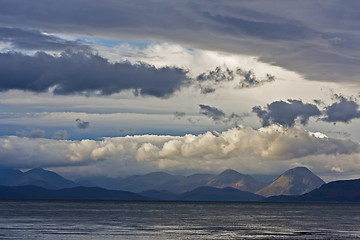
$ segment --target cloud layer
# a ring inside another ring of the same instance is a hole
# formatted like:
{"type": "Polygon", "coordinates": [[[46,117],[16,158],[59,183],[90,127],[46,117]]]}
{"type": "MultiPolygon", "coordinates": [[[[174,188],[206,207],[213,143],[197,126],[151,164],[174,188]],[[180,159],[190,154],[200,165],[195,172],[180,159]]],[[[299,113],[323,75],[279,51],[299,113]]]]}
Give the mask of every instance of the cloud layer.
{"type": "Polygon", "coordinates": [[[111,63],[104,58],[89,52],[68,52],[63,52],[61,56],[56,57],[43,52],[39,52],[33,56],[28,56],[18,53],[0,53],[0,90],[3,91],[14,89],[38,92],[43,92],[48,91],[52,86],[54,94],[60,94],[65,95],[70,94],[99,93],[103,95],[108,95],[120,92],[124,90],[134,90],[135,94],[162,97],[168,97],[183,86],[187,84],[189,80],[184,69],[167,67],[159,68],[141,63],[134,65],[127,62],[117,63],[111,63]]]}
{"type": "MultiPolygon", "coordinates": [[[[359,5],[357,0],[339,1],[333,0],[325,1],[288,1],[276,0],[270,2],[266,0],[244,1],[218,1],[200,0],[195,3],[184,1],[172,1],[165,4],[156,0],[120,1],[105,0],[100,2],[93,0],[66,1],[52,2],[44,0],[25,1],[0,1],[0,22],[9,27],[16,28],[29,28],[44,31],[98,36],[112,38],[119,38],[123,37],[153,39],[184,43],[193,47],[246,54],[260,57],[264,61],[270,62],[301,73],[309,78],[316,80],[353,83],[357,82],[359,75],[358,67],[360,62],[358,24],[359,5]],[[96,12],[96,18],[92,15],[96,12]]],[[[51,44],[59,41],[50,39],[51,44]]]]}
{"type": "MultiPolygon", "coordinates": [[[[178,169],[202,169],[215,170],[220,166],[236,167],[239,163],[251,166],[262,163],[282,161],[295,161],[309,157],[314,158],[325,156],[343,156],[355,154],[359,154],[360,148],[359,143],[350,140],[329,138],[319,133],[312,133],[297,127],[289,128],[273,125],[268,127],[257,130],[247,127],[236,127],[220,133],[207,132],[199,135],[171,136],[146,135],[106,138],[100,141],[90,140],[73,141],[67,140],[59,140],[10,136],[0,138],[0,152],[1,166],[23,167],[22,168],[38,166],[44,167],[61,166],[87,165],[105,161],[115,166],[119,163],[129,167],[135,164],[146,166],[150,165],[157,169],[165,169],[169,170],[178,169]]],[[[267,171],[258,165],[259,171],[267,171]]],[[[305,161],[306,164],[312,164],[305,161]]]]}
{"type": "Polygon", "coordinates": [[[90,49],[90,47],[84,44],[79,41],[73,41],[65,40],[61,38],[51,35],[42,33],[36,30],[30,30],[18,28],[14,28],[2,27],[0,25],[0,42],[6,42],[11,44],[15,48],[27,50],[47,50],[56,51],[68,49],[84,49],[82,50],[90,49]]]}

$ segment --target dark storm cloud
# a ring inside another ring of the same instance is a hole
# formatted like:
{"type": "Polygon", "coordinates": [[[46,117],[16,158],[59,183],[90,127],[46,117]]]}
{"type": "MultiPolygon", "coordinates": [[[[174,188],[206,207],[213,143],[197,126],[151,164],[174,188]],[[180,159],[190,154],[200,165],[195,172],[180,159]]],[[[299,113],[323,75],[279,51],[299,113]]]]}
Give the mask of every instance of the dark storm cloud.
{"type": "Polygon", "coordinates": [[[111,63],[106,59],[89,52],[74,52],[68,51],[62,53],[61,57],[55,57],[40,51],[35,56],[26,56],[19,53],[0,53],[0,91],[15,89],[39,92],[47,91],[50,87],[54,87],[54,93],[62,95],[80,93],[91,93],[97,91],[104,95],[108,95],[120,92],[124,90],[136,90],[136,94],[143,95],[149,95],[157,97],[168,97],[183,86],[187,84],[189,79],[187,78],[185,70],[177,68],[166,67],[160,68],[141,63],[133,65],[128,62],[115,63],[111,63]]]}
{"type": "Polygon", "coordinates": [[[261,120],[263,126],[267,126],[271,124],[278,124],[286,126],[294,126],[296,119],[300,119],[301,124],[306,125],[308,122],[309,118],[313,116],[317,116],[321,115],[321,112],[316,105],[307,103],[305,104],[299,100],[290,100],[290,98],[287,102],[283,101],[276,101],[269,104],[264,108],[257,106],[253,107],[252,111],[257,114],[257,115],[261,120]]]}
{"type": "Polygon", "coordinates": [[[77,41],[70,41],[66,40],[50,35],[44,34],[39,31],[35,30],[27,30],[15,28],[0,27],[0,41],[11,43],[14,47],[22,49],[31,50],[63,50],[69,48],[86,49],[90,48],[86,46],[77,41]]]}
{"type": "Polygon", "coordinates": [[[83,121],[81,119],[77,119],[75,120],[78,128],[82,130],[84,130],[90,127],[90,123],[91,122],[83,121]]]}
{"type": "Polygon", "coordinates": [[[339,100],[339,101],[334,103],[331,105],[326,107],[325,112],[325,117],[321,120],[328,122],[342,122],[347,123],[351,121],[353,119],[360,118],[360,115],[359,106],[354,100],[348,99],[342,96],[338,96],[339,100]]]}
{"type": "Polygon", "coordinates": [[[121,1],[105,0],[101,1],[91,0],[68,0],[58,1],[36,0],[20,0],[14,1],[0,0],[0,22],[6,26],[43,30],[50,32],[57,32],[106,37],[129,37],[147,39],[155,39],[183,43],[194,48],[208,49],[257,56],[261,60],[298,72],[305,76],[314,80],[357,83],[360,76],[358,67],[360,63],[360,38],[358,25],[360,10],[358,0],[339,1],[335,0],[322,1],[318,0],[310,1],[259,0],[247,1],[212,1],[208,0],[190,1],[127,0],[121,1]]]}

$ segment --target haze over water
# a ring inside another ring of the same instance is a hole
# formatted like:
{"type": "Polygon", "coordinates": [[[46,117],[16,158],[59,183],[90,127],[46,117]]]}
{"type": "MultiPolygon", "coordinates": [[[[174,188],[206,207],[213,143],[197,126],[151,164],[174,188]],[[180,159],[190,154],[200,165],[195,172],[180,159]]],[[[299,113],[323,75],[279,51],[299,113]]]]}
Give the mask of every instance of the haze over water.
{"type": "Polygon", "coordinates": [[[0,201],[0,239],[360,239],[360,232],[358,225],[360,218],[360,204],[286,203],[264,203],[176,202],[149,202],[95,201],[0,201]]]}

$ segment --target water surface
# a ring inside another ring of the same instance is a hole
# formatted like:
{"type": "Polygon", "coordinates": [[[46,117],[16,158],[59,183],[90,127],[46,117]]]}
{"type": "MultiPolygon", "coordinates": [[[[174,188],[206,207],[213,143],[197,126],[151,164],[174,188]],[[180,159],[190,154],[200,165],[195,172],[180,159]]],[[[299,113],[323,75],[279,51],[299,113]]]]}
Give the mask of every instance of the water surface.
{"type": "Polygon", "coordinates": [[[0,201],[0,239],[119,239],[360,239],[360,204],[286,203],[240,203],[168,202],[133,202],[111,201],[0,201]]]}

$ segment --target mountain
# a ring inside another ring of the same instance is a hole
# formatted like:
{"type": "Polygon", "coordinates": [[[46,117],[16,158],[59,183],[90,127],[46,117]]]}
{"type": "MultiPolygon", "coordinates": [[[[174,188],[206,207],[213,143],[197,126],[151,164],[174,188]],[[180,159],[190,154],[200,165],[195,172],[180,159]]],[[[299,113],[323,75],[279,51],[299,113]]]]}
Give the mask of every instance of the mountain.
{"type": "Polygon", "coordinates": [[[116,188],[115,186],[123,179],[121,178],[114,178],[99,176],[92,176],[94,177],[89,177],[77,179],[75,182],[77,185],[82,186],[89,186],[91,185],[96,186],[107,189],[116,190],[116,188]]]}
{"type": "Polygon", "coordinates": [[[165,200],[169,201],[172,200],[176,200],[179,198],[180,194],[173,193],[165,190],[148,190],[146,191],[145,191],[138,193],[140,195],[146,197],[150,199],[157,200],[165,200]]]}
{"type": "Polygon", "coordinates": [[[178,175],[173,175],[163,172],[154,172],[149,174],[141,175],[134,175],[124,179],[114,186],[114,189],[127,191],[138,192],[154,189],[159,190],[167,190],[173,188],[177,183],[186,177],[178,175]]]}
{"type": "Polygon", "coordinates": [[[206,187],[200,187],[185,193],[181,195],[178,199],[178,200],[185,201],[258,201],[262,199],[263,199],[263,197],[250,192],[242,191],[234,188],[228,187],[224,188],[206,187]]]}
{"type": "Polygon", "coordinates": [[[59,189],[64,188],[73,187],[76,185],[74,182],[67,179],[54,172],[42,169],[43,168],[36,168],[28,171],[19,176],[11,182],[6,185],[15,186],[17,186],[32,185],[50,189],[59,189]]]}
{"type": "Polygon", "coordinates": [[[37,186],[17,186],[13,187],[5,186],[0,186],[0,199],[16,199],[51,200],[148,200],[148,198],[139,195],[131,192],[123,191],[107,190],[102,188],[94,187],[81,187],[67,188],[58,190],[54,190],[42,188],[37,186]]]}
{"type": "Polygon", "coordinates": [[[308,169],[305,167],[297,167],[287,171],[280,176],[276,179],[270,184],[255,193],[266,197],[280,195],[300,195],[311,191],[319,187],[325,183],[323,180],[314,174],[308,169]]]}
{"type": "Polygon", "coordinates": [[[216,175],[210,174],[192,174],[194,175],[187,176],[182,179],[178,182],[174,184],[170,185],[165,188],[166,190],[174,192],[181,193],[192,190],[198,187],[207,185],[207,183],[216,175]]]}
{"type": "Polygon", "coordinates": [[[99,187],[104,188],[100,186],[95,184],[92,182],[88,180],[77,180],[75,181],[74,182],[75,186],[91,187],[99,187]]]}
{"type": "Polygon", "coordinates": [[[0,170],[0,185],[7,185],[14,181],[16,179],[22,176],[23,172],[20,171],[20,170],[9,168],[5,168],[1,167],[0,170]]]}
{"type": "Polygon", "coordinates": [[[336,181],[330,182],[321,186],[321,187],[310,192],[302,195],[296,198],[296,201],[323,202],[360,202],[360,178],[355,180],[348,180],[336,181]]]}
{"type": "Polygon", "coordinates": [[[228,169],[216,176],[211,179],[206,185],[207,186],[215,187],[220,188],[230,187],[238,189],[244,191],[255,192],[265,186],[261,183],[257,181],[252,177],[249,175],[242,174],[234,170],[230,169],[228,169]]]}
{"type": "Polygon", "coordinates": [[[136,192],[140,192],[148,190],[164,190],[177,193],[182,193],[196,188],[201,186],[218,187],[216,188],[232,187],[240,190],[254,192],[262,188],[265,185],[257,181],[249,175],[245,175],[233,170],[226,170],[218,175],[208,174],[194,174],[189,176],[173,175],[163,172],[156,172],[143,175],[135,175],[124,179],[114,186],[114,189],[136,192]]]}
{"type": "Polygon", "coordinates": [[[269,184],[275,180],[279,175],[269,174],[251,174],[252,177],[257,181],[261,183],[264,183],[264,187],[265,186],[269,184]]]}

